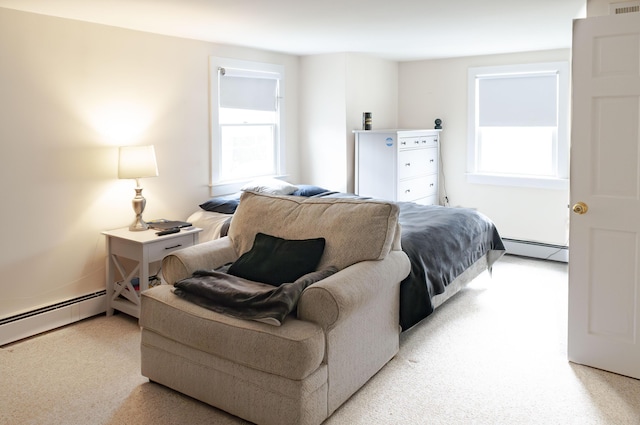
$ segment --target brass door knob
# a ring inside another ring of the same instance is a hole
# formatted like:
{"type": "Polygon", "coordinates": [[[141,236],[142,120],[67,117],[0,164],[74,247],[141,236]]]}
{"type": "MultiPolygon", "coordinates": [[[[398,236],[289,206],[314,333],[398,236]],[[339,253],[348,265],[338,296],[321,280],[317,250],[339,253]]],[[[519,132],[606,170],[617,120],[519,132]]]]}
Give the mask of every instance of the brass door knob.
{"type": "Polygon", "coordinates": [[[588,209],[588,205],[583,202],[577,202],[577,203],[573,205],[572,209],[574,213],[582,215],[583,214],[587,213],[588,209]]]}

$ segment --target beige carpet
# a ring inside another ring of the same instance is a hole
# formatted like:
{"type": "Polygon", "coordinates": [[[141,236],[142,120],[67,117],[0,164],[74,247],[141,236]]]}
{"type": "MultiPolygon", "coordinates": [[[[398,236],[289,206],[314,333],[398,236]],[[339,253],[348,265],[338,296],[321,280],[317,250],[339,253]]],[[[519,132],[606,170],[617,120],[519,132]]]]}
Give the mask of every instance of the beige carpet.
{"type": "MultiPolygon", "coordinates": [[[[402,335],[400,353],[327,421],[327,425],[358,424],[577,424],[609,424],[613,425],[640,424],[640,381],[570,363],[566,359],[567,264],[524,259],[507,255],[494,268],[492,279],[486,273],[419,325],[402,335]]],[[[111,317],[99,316],[58,330],[0,348],[0,424],[191,424],[244,424],[244,421],[146,380],[139,372],[139,332],[136,320],[122,314],[111,317]]]]}

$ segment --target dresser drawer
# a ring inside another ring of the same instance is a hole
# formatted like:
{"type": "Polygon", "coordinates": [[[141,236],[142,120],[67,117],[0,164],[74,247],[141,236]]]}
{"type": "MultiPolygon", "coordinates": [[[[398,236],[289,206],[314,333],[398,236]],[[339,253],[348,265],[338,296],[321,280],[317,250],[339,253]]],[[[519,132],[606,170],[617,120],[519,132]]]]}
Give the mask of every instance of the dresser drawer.
{"type": "Polygon", "coordinates": [[[400,150],[416,148],[420,146],[420,138],[418,137],[403,137],[399,139],[399,146],[400,150]]]}
{"type": "Polygon", "coordinates": [[[413,201],[435,194],[437,190],[437,175],[432,175],[399,181],[398,188],[397,201],[403,202],[406,201],[413,201]]]}
{"type": "Polygon", "coordinates": [[[420,148],[421,147],[437,147],[438,141],[438,134],[434,135],[415,136],[409,137],[401,137],[399,140],[399,148],[400,150],[420,148]]]}
{"type": "Polygon", "coordinates": [[[437,174],[433,174],[426,177],[426,194],[430,196],[431,195],[437,194],[438,186],[438,176],[437,174]]]}
{"type": "Polygon", "coordinates": [[[421,175],[436,173],[438,163],[437,152],[438,152],[436,148],[431,148],[425,149],[421,149],[401,150],[398,154],[398,178],[402,179],[414,177],[421,175]]]}
{"type": "Polygon", "coordinates": [[[438,148],[427,148],[429,149],[424,149],[425,153],[424,158],[424,163],[425,171],[430,174],[433,173],[437,173],[438,169],[438,148]]]}
{"type": "Polygon", "coordinates": [[[167,255],[172,252],[187,247],[194,245],[194,234],[190,232],[181,236],[165,240],[152,243],[149,247],[149,262],[160,261],[167,255]]]}
{"type": "Polygon", "coordinates": [[[424,147],[437,147],[439,135],[427,135],[425,136],[420,137],[420,145],[424,147]]]}

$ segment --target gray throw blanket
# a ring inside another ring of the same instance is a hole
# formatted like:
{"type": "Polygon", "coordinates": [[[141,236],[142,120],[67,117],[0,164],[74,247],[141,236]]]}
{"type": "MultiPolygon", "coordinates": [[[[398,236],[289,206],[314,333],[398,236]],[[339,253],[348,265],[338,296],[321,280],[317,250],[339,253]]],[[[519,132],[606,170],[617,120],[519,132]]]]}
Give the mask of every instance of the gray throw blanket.
{"type": "Polygon", "coordinates": [[[249,319],[280,326],[283,320],[296,308],[298,300],[304,289],[310,285],[332,275],[337,272],[337,268],[332,266],[325,269],[309,273],[299,278],[295,282],[283,284],[277,287],[267,284],[252,281],[217,271],[197,271],[191,276],[175,283],[174,293],[183,298],[200,306],[219,313],[243,319],[249,319]]]}

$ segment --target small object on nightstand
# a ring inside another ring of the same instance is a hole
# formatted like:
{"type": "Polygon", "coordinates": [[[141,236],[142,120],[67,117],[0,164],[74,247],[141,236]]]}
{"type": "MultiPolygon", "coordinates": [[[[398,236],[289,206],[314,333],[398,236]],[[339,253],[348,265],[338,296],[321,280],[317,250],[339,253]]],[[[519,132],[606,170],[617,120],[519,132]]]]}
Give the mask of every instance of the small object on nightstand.
{"type": "Polygon", "coordinates": [[[192,225],[191,223],[178,220],[157,219],[159,220],[154,220],[146,222],[150,228],[158,230],[165,230],[173,228],[178,228],[191,227],[192,225]]]}
{"type": "Polygon", "coordinates": [[[438,119],[435,120],[435,125],[434,129],[442,129],[442,120],[438,118],[438,119]]]}
{"type": "Polygon", "coordinates": [[[168,229],[156,232],[156,235],[161,236],[180,232],[180,228],[178,227],[174,227],[168,229]]]}

